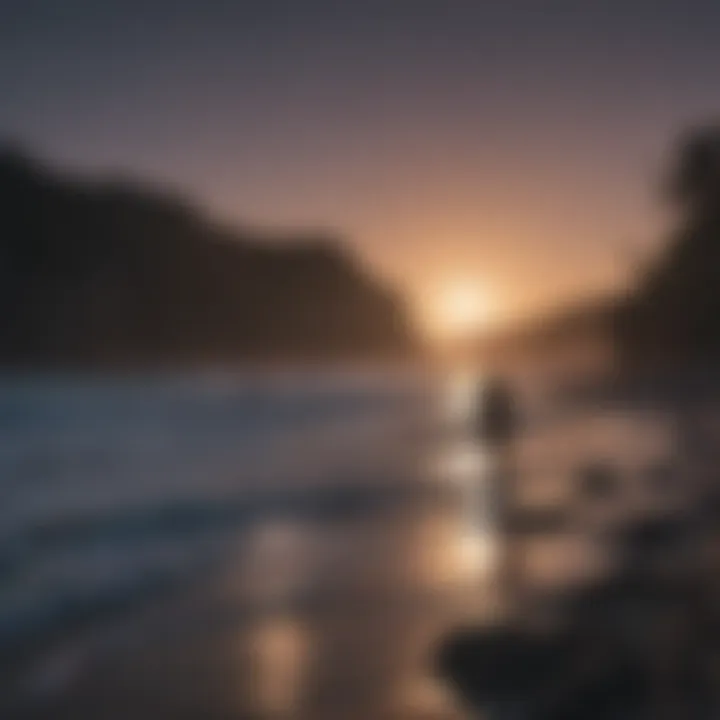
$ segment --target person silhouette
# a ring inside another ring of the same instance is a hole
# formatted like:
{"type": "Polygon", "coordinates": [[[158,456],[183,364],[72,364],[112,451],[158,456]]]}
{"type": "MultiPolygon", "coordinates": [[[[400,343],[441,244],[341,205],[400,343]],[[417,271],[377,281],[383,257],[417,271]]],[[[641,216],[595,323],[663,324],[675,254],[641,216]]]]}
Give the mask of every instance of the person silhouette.
{"type": "Polygon", "coordinates": [[[512,440],[516,432],[517,421],[513,395],[510,385],[499,376],[495,376],[481,384],[478,392],[476,424],[476,434],[479,441],[489,447],[496,450],[507,446],[512,440]]]}
{"type": "Polygon", "coordinates": [[[518,598],[522,560],[518,555],[520,549],[513,535],[513,519],[515,515],[517,470],[514,455],[514,442],[518,429],[518,422],[513,391],[509,383],[497,374],[482,383],[478,389],[475,420],[475,436],[488,459],[489,470],[486,476],[489,491],[488,495],[496,531],[500,540],[497,551],[497,577],[498,589],[506,607],[510,607],[518,598]]]}

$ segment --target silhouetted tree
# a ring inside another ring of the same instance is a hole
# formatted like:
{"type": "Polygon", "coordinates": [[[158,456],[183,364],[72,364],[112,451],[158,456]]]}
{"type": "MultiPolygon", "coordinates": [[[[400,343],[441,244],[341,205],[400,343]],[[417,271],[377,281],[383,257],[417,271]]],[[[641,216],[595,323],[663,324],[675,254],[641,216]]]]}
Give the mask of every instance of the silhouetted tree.
{"type": "Polygon", "coordinates": [[[675,163],[671,170],[669,182],[670,197],[681,205],[686,221],[695,222],[704,220],[720,211],[720,125],[710,125],[687,135],[683,140],[675,163]]]}
{"type": "Polygon", "coordinates": [[[646,364],[650,360],[669,362],[707,360],[720,352],[720,125],[711,125],[692,132],[682,137],[670,171],[668,184],[669,195],[678,210],[678,222],[663,253],[639,280],[637,288],[618,326],[620,344],[627,360],[632,363],[646,364]]]}

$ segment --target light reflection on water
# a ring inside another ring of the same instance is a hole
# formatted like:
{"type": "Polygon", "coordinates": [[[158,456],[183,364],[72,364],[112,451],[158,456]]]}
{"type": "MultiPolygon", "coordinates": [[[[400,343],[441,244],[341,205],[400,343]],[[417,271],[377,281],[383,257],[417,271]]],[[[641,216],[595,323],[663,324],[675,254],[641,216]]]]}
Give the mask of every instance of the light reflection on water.
{"type": "Polygon", "coordinates": [[[493,488],[493,464],[490,457],[470,439],[460,437],[447,442],[436,460],[436,475],[454,496],[457,510],[450,519],[454,538],[446,562],[456,568],[464,578],[469,578],[486,574],[492,569],[495,543],[495,530],[492,504],[493,488]]]}
{"type": "MultiPolygon", "coordinates": [[[[352,593],[387,592],[393,583],[411,591],[401,613],[405,623],[420,622],[410,634],[429,633],[428,619],[409,620],[419,611],[415,605],[425,593],[472,587],[492,574],[497,547],[491,506],[493,465],[490,457],[473,439],[471,429],[479,383],[476,375],[465,372],[449,378],[440,401],[446,432],[426,458],[430,477],[451,501],[425,509],[413,510],[414,501],[396,517],[368,520],[330,536],[311,524],[292,528],[275,524],[254,533],[248,549],[250,570],[260,592],[250,594],[272,602],[242,641],[247,664],[243,665],[250,688],[243,702],[261,717],[298,717],[309,688],[326,685],[346,686],[345,674],[376,673],[372,666],[387,661],[387,654],[400,651],[402,633],[398,625],[398,638],[383,637],[378,640],[383,657],[350,657],[337,664],[328,652],[345,634],[373,637],[375,623],[389,622],[371,615],[393,613],[381,604],[365,612],[352,593]],[[317,595],[340,593],[331,601],[328,619],[292,612],[292,588],[297,588],[299,575],[310,572],[323,587],[317,595]],[[331,571],[322,571],[323,562],[331,556],[335,559],[331,571]],[[334,545],[332,552],[317,539],[323,537],[334,545]],[[381,649],[388,641],[392,649],[381,649]]],[[[398,703],[419,712],[448,703],[445,691],[428,680],[426,648],[418,650],[411,664],[419,669],[408,678],[408,667],[398,669],[398,703]]]]}
{"type": "Polygon", "coordinates": [[[448,425],[456,429],[467,429],[471,423],[476,406],[476,399],[482,388],[482,376],[478,371],[462,370],[447,376],[442,389],[441,408],[444,419],[448,425]]]}
{"type": "Polygon", "coordinates": [[[247,700],[252,712],[264,717],[291,717],[297,714],[302,697],[303,682],[311,664],[310,652],[311,644],[303,626],[292,617],[279,615],[266,618],[259,622],[251,633],[248,643],[249,687],[247,700]]]}
{"type": "Polygon", "coordinates": [[[446,559],[447,564],[455,568],[461,578],[470,579],[486,576],[494,569],[497,552],[497,540],[493,504],[493,484],[497,469],[493,457],[473,436],[473,422],[477,411],[476,402],[482,391],[482,378],[481,373],[466,371],[448,377],[444,395],[443,407],[450,432],[445,438],[434,462],[434,475],[444,484],[457,494],[459,512],[454,521],[454,539],[446,559]]]}

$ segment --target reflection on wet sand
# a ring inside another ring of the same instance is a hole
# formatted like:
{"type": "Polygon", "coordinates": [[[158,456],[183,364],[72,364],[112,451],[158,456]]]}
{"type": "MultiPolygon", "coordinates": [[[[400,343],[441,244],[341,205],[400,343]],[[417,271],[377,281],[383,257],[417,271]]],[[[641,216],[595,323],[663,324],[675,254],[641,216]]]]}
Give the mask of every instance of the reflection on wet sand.
{"type": "MultiPolygon", "coordinates": [[[[338,519],[322,516],[261,518],[243,532],[235,563],[216,581],[195,589],[173,612],[169,631],[158,637],[156,621],[140,628],[138,643],[94,669],[60,701],[60,708],[73,708],[73,697],[81,698],[97,720],[114,717],[112,698],[125,693],[124,716],[141,719],[173,717],[170,708],[198,709],[198,717],[306,718],[310,720],[459,717],[456,700],[434,679],[433,653],[444,634],[464,621],[494,622],[502,599],[497,592],[498,562],[507,539],[500,531],[495,483],[502,480],[491,454],[477,444],[470,431],[478,380],[467,373],[450,380],[438,403],[443,431],[429,441],[405,450],[420,468],[415,484],[397,491],[390,476],[382,492],[389,498],[338,519]]],[[[593,552],[599,545],[578,529],[564,533],[539,533],[521,538],[524,572],[530,584],[560,584],[567,580],[569,564],[578,568],[578,575],[591,573],[593,552]]],[[[558,484],[559,476],[570,475],[569,464],[549,467],[540,463],[539,481],[558,484]]],[[[516,460],[524,481],[536,465],[520,446],[516,460]]],[[[560,491],[530,493],[524,502],[558,502],[560,491]]],[[[535,443],[548,457],[553,438],[535,443]]],[[[51,703],[42,719],[62,716],[51,703]]]]}
{"type": "Polygon", "coordinates": [[[493,503],[493,484],[497,470],[494,457],[472,436],[472,425],[476,410],[475,403],[481,383],[480,375],[466,371],[448,379],[443,405],[450,430],[432,463],[436,480],[455,494],[451,520],[453,540],[447,548],[442,564],[449,569],[455,569],[468,578],[479,579],[492,573],[497,555],[497,526],[493,503]]]}
{"type": "Polygon", "coordinates": [[[428,538],[418,543],[420,549],[431,553],[435,551],[435,563],[439,580],[441,571],[446,581],[479,580],[493,571],[497,540],[492,504],[492,468],[487,455],[468,438],[460,437],[447,440],[435,461],[436,478],[450,495],[452,504],[445,513],[435,510],[433,520],[428,523],[443,541],[428,538]]]}
{"type": "MultiPolygon", "coordinates": [[[[238,665],[238,675],[251,683],[251,691],[243,694],[251,709],[261,717],[353,718],[409,716],[455,717],[458,713],[457,701],[432,674],[432,649],[455,620],[480,613],[492,582],[496,542],[489,488],[491,466],[486,455],[470,438],[467,430],[475,384],[466,378],[450,383],[444,405],[449,431],[437,446],[427,448],[424,473],[437,490],[429,492],[420,488],[390,513],[381,513],[328,530],[305,525],[306,538],[297,533],[288,544],[289,529],[269,528],[255,532],[249,567],[256,568],[256,579],[268,590],[266,574],[285,568],[293,578],[292,564],[303,565],[305,578],[311,569],[299,554],[300,547],[316,549],[311,563],[315,587],[310,604],[289,615],[263,617],[243,638],[241,655],[251,662],[238,665]]],[[[284,602],[274,593],[274,606],[284,602]]],[[[282,582],[275,577],[275,590],[282,582]]]]}
{"type": "Polygon", "coordinates": [[[305,676],[310,671],[312,659],[310,655],[312,644],[303,627],[291,617],[279,615],[261,619],[244,640],[247,645],[247,675],[245,683],[246,693],[242,699],[246,709],[259,717],[289,718],[296,717],[300,709],[305,676]]]}

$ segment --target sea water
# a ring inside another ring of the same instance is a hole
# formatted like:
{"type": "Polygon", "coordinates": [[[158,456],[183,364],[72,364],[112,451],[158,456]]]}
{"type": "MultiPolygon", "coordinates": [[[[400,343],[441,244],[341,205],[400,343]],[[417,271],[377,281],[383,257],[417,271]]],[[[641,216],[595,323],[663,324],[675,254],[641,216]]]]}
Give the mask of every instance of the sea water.
{"type": "Polygon", "coordinates": [[[383,454],[397,457],[441,419],[431,411],[437,387],[425,377],[391,374],[290,373],[216,373],[118,378],[79,376],[12,376],[0,380],[0,646],[7,650],[99,613],[112,611],[174,582],[180,581],[221,559],[239,531],[274,514],[332,513],[343,499],[336,497],[338,487],[361,487],[378,468],[383,454]]]}

